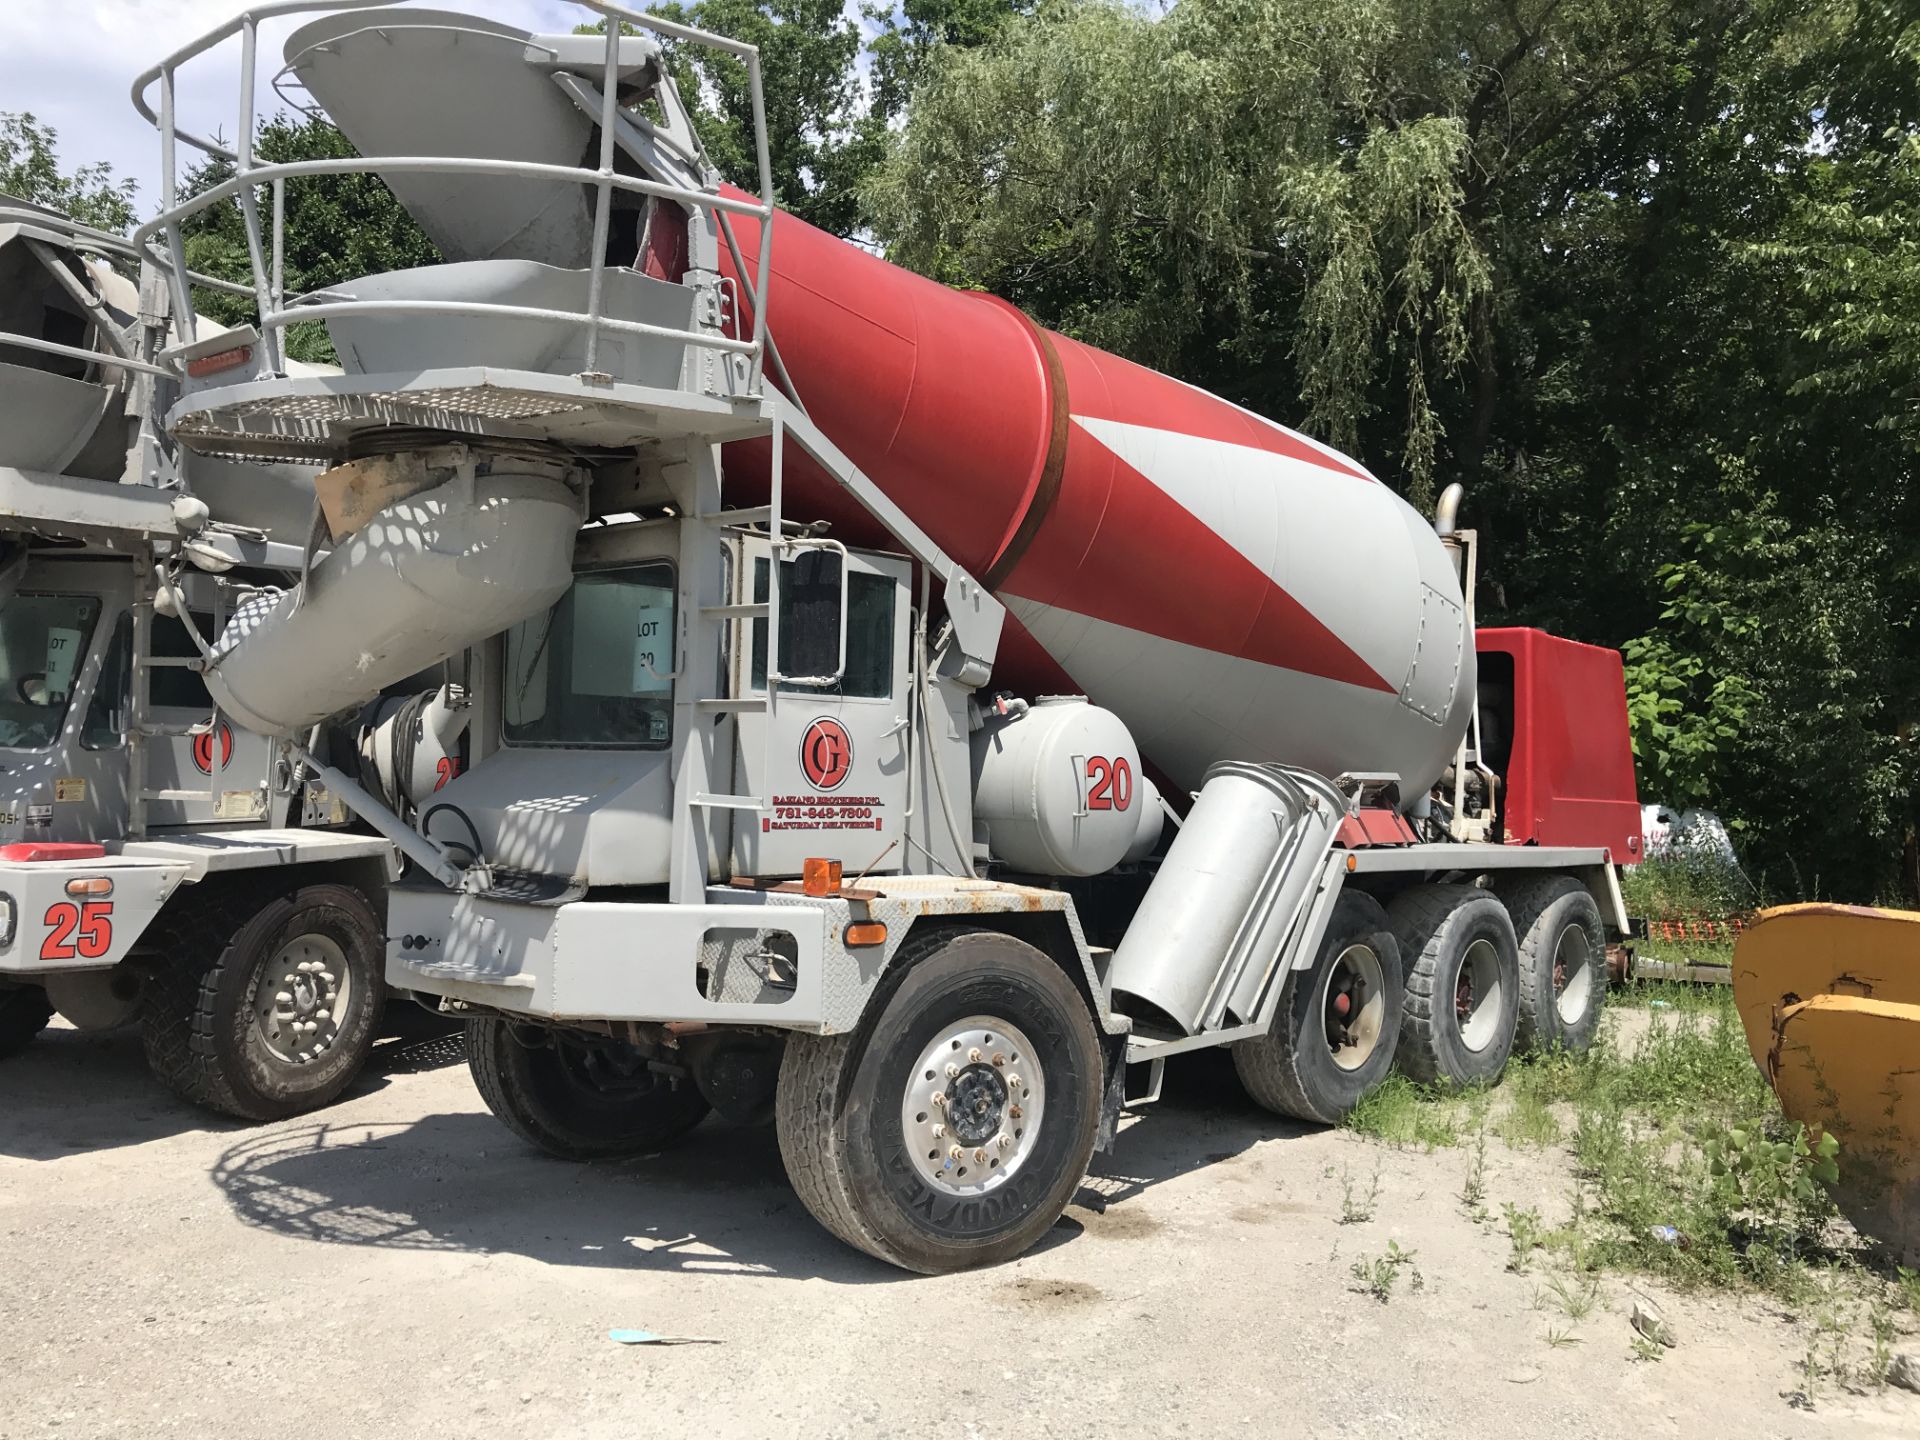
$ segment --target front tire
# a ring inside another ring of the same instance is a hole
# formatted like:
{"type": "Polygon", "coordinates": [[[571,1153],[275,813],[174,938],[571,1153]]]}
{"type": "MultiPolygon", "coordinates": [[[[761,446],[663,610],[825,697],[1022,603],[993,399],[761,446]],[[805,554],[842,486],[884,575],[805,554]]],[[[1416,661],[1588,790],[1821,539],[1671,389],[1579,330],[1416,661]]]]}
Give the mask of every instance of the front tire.
{"type": "Polygon", "coordinates": [[[1500,1079],[1513,1048],[1519,992],[1519,965],[1513,921],[1498,897],[1490,891],[1466,885],[1422,884],[1397,895],[1388,914],[1406,961],[1406,1001],[1398,1061],[1407,1075],[1425,1084],[1491,1085],[1500,1079]]]}
{"type": "Polygon", "coordinates": [[[527,1028],[497,1017],[469,1021],[465,1045],[471,1074],[487,1107],[515,1134],[551,1156],[572,1161],[625,1159],[656,1151],[688,1134],[708,1114],[709,1106],[689,1077],[674,1082],[652,1071],[639,1051],[620,1042],[555,1033],[527,1035],[527,1028]]]}
{"type": "Polygon", "coordinates": [[[1290,973],[1268,1033],[1230,1046],[1236,1069],[1250,1096],[1263,1107],[1281,1115],[1322,1124],[1337,1124],[1389,1073],[1400,1039],[1403,985],[1400,951],[1380,903],[1362,891],[1345,890],[1339,895],[1312,967],[1290,973]]]}
{"type": "Polygon", "coordinates": [[[379,926],[365,896],[357,888],[319,883],[259,905],[245,891],[197,896],[157,936],[165,946],[143,988],[139,1020],[148,1061],[156,1076],[182,1098],[216,1111],[255,1122],[280,1119],[331,1104],[357,1076],[372,1047],[375,1025],[384,1003],[384,947],[379,926]]]}
{"type": "Polygon", "coordinates": [[[0,988],[0,1060],[21,1052],[49,1023],[54,1012],[43,990],[36,986],[10,987],[0,988]]]}
{"type": "Polygon", "coordinates": [[[1089,1005],[1064,971],[1040,950],[995,931],[936,931],[908,940],[860,1029],[848,1035],[790,1037],[783,1059],[776,1100],[779,1144],[788,1175],[801,1200],[824,1227],[849,1245],[904,1269],[932,1275],[999,1263],[1025,1252],[1057,1221],[1085,1174],[1097,1135],[1105,1069],[1102,1050],[1089,1005]]]}
{"type": "Polygon", "coordinates": [[[1535,875],[1503,891],[1519,940],[1519,998],[1516,1045],[1535,1051],[1561,1050],[1580,1055],[1590,1047],[1597,1033],[1609,983],[1604,929],[1598,906],[1584,884],[1568,875],[1535,875]]]}

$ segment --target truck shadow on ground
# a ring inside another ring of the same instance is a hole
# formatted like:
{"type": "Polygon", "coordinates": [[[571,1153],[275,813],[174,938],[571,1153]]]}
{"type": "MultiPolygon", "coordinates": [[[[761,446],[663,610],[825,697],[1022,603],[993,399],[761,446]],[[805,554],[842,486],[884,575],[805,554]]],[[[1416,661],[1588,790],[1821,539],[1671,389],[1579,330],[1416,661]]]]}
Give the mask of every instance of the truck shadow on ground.
{"type": "MultiPolygon", "coordinates": [[[[75,1153],[112,1150],[195,1132],[247,1134],[254,1127],[198,1108],[173,1096],[149,1073],[138,1031],[130,1026],[104,1032],[82,1032],[57,1024],[0,1067],[0,1156],[31,1160],[55,1160],[75,1153]]],[[[380,1040],[344,1098],[368,1095],[387,1087],[390,1077],[464,1063],[464,1053],[458,1032],[417,1039],[418,1027],[380,1040]]]]}
{"type": "MultiPolygon", "coordinates": [[[[487,1255],[511,1253],[554,1265],[830,1280],[850,1284],[886,1283],[914,1278],[846,1248],[815,1224],[786,1182],[773,1127],[738,1127],[711,1119],[666,1153],[618,1163],[573,1164],[536,1153],[484,1112],[439,1113],[406,1123],[331,1120],[323,1115],[238,1137],[209,1174],[244,1223],[314,1243],[487,1255]]],[[[1126,1236],[1146,1211],[1127,1208],[1152,1187],[1300,1128],[1256,1111],[1227,1070],[1200,1062],[1171,1075],[1164,1100],[1125,1129],[1114,1149],[1096,1160],[1072,1207],[1037,1249],[1069,1244],[1088,1229],[1126,1236]]]]}

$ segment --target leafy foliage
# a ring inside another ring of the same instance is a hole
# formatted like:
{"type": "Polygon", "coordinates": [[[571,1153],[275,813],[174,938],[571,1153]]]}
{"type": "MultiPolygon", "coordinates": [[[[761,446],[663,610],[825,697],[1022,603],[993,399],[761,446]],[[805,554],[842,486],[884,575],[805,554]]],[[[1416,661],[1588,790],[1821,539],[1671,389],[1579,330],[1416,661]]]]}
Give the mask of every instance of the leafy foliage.
{"type": "Polygon", "coordinates": [[[130,231],[138,220],[135,209],[136,181],[115,176],[111,166],[104,162],[82,165],[68,174],[60,169],[56,133],[30,113],[0,112],[0,192],[58,210],[85,225],[115,234],[130,231]]]}
{"type": "Polygon", "coordinates": [[[1817,1186],[1835,1184],[1839,1179],[1838,1156],[1841,1142],[1830,1132],[1824,1133],[1810,1146],[1804,1125],[1794,1123],[1786,1139],[1770,1139],[1755,1128],[1730,1128],[1725,1137],[1708,1142],[1709,1174],[1725,1180],[1740,1205],[1763,1214],[1776,1213],[1788,1207],[1814,1207],[1821,1196],[1817,1186]]]}

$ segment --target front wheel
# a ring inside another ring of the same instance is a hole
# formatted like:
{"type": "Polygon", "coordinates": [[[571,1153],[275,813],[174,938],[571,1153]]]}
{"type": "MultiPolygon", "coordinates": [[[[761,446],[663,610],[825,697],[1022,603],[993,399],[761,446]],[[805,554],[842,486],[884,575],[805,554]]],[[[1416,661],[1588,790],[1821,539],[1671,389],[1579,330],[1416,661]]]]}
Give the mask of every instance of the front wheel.
{"type": "Polygon", "coordinates": [[[54,1011],[39,987],[9,987],[0,988],[0,1059],[8,1058],[24,1049],[48,1024],[54,1011]]]}
{"type": "Polygon", "coordinates": [[[469,1021],[466,1040],[468,1061],[477,1089],[493,1114],[522,1139],[557,1158],[578,1161],[624,1159],[652,1152],[686,1135],[706,1116],[710,1107],[689,1078],[670,1079],[653,1071],[644,1052],[621,1042],[537,1029],[494,1017],[469,1021]]]}
{"type": "Polygon", "coordinates": [[[1097,1135],[1105,1062],[1089,1005],[1062,969],[1038,949],[993,931],[939,931],[909,941],[860,1030],[843,1036],[792,1036],[785,1049],[776,1100],[779,1142],[790,1181],[809,1212],[842,1241],[897,1266],[929,1275],[997,1263],[1025,1252],[1056,1222],[1084,1176],[1097,1135]]]}
{"type": "Polygon", "coordinates": [[[354,1080],[370,1052],[384,996],[382,933],[365,895],[353,887],[327,882],[259,903],[257,893],[196,896],[175,916],[155,928],[164,947],[143,987],[139,1020],[151,1070],[179,1096],[222,1113],[254,1121],[279,1119],[329,1104],[354,1080]]]}

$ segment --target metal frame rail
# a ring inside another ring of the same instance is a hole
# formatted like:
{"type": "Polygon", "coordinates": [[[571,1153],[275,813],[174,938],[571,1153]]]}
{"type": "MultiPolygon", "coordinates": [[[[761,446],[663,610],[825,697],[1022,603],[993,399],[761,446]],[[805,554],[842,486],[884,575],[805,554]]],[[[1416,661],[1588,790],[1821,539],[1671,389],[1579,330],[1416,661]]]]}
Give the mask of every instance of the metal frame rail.
{"type": "Polygon", "coordinates": [[[277,371],[285,367],[280,331],[290,324],[346,313],[508,315],[584,326],[587,331],[585,374],[594,375],[602,330],[689,343],[748,356],[748,392],[758,393],[767,346],[766,278],[771,276],[773,184],[758,47],[602,0],[574,0],[608,22],[601,93],[599,169],[456,157],[404,157],[255,164],[252,141],[258,117],[255,96],[259,22],[282,14],[388,8],[394,0],[275,0],[248,8],[139,75],[132,84],[135,109],[160,131],[162,211],[135,231],[136,244],[163,236],[184,345],[197,338],[181,277],[186,274],[181,220],[230,197],[239,197],[255,284],[240,291],[254,297],[269,362],[277,371]],[[284,293],[285,181],[317,174],[428,172],[471,173],[584,182],[596,190],[588,307],[585,314],[479,302],[397,300],[288,303],[284,293]],[[620,174],[614,170],[622,24],[735,56],[747,68],[760,194],[752,200],[620,174]],[[617,188],[704,209],[719,219],[731,211],[761,218],[757,294],[751,339],[709,334],[609,318],[601,314],[612,196],[617,188]],[[175,116],[179,69],[236,34],[241,38],[241,73],[235,149],[180,127],[175,116]],[[235,166],[234,177],[183,202],[178,195],[178,144],[182,142],[235,166]],[[260,186],[272,187],[271,240],[262,234],[257,193],[260,186]],[[159,83],[158,111],[146,96],[159,83]]]}

